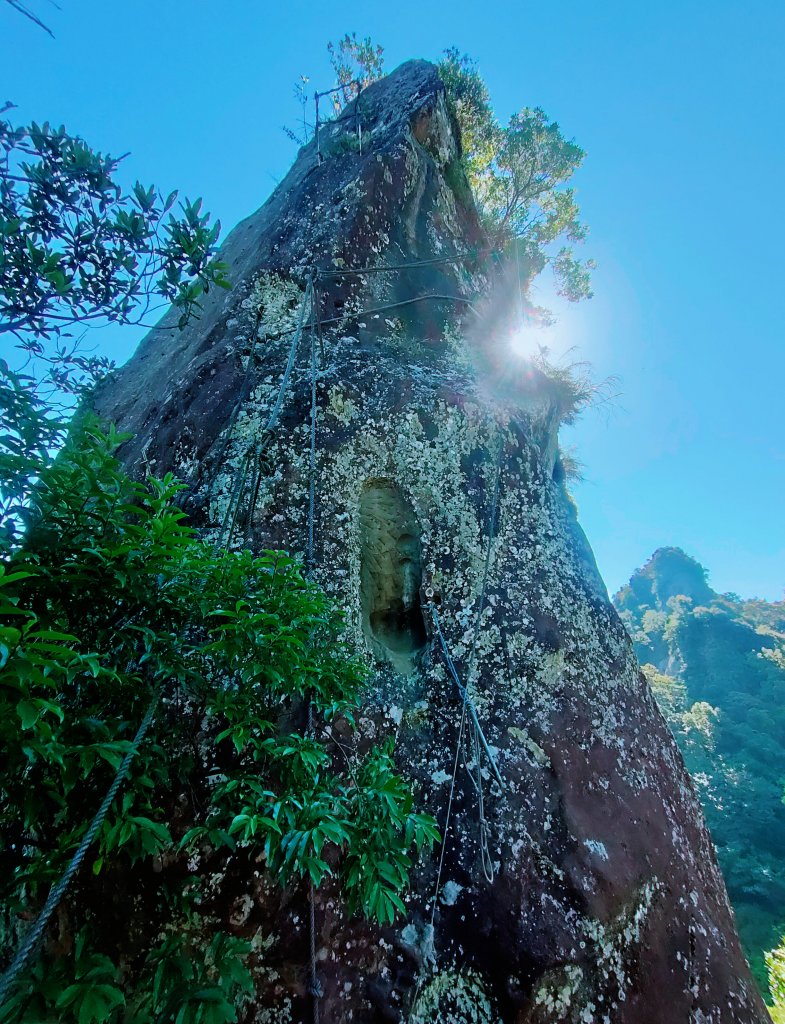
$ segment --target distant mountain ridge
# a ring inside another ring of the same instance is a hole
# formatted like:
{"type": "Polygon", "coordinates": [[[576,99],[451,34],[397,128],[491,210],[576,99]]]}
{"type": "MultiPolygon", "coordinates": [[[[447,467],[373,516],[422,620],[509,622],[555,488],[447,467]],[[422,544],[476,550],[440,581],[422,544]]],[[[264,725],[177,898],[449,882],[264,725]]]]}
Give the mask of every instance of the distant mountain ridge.
{"type": "Polygon", "coordinates": [[[632,637],[639,658],[661,708],[675,736],[702,800],[735,911],[740,933],[758,981],[764,983],[763,951],[774,946],[785,927],[785,805],[782,800],[785,777],[785,601],[744,600],[733,594],[718,594],[709,586],[707,569],[678,547],[661,547],[615,596],[613,601],[632,637]]]}

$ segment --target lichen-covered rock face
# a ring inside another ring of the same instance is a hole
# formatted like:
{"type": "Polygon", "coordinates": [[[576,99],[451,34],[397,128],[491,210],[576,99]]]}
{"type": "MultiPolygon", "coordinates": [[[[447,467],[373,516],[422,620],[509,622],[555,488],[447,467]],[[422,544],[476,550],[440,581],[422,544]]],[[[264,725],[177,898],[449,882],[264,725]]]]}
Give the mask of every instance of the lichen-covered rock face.
{"type": "MultiPolygon", "coordinates": [[[[347,612],[347,630],[369,657],[373,680],[360,724],[360,742],[396,733],[399,762],[443,827],[456,765],[450,822],[437,890],[438,856],[417,868],[405,922],[384,930],[347,916],[334,892],[320,892],[316,909],[321,1019],[333,1022],[612,1022],[618,1024],[762,1022],[768,1019],[740,951],[723,884],[695,794],[606,593],[560,477],[555,437],[557,414],[543,378],[509,370],[500,315],[478,318],[457,300],[487,295],[493,284],[481,257],[365,276],[323,278],[317,287],[324,348],[316,387],[315,577],[347,612]],[[482,748],[465,741],[468,722],[434,635],[433,607],[474,702],[502,784],[482,748]],[[482,772],[483,827],[478,814],[477,771],[482,772]]],[[[304,338],[277,430],[258,442],[277,394],[308,273],[436,259],[485,245],[460,167],[457,131],[433,66],[412,61],[366,91],[362,99],[363,152],[337,140],[355,129],[351,116],[321,132],[322,163],[310,144],[266,206],[232,232],[223,250],[236,284],[231,294],[211,297],[201,323],[179,335],[167,320],[98,397],[99,411],[137,433],[125,456],[138,472],[175,470],[191,483],[189,510],[203,527],[224,541],[238,491],[257,499],[241,501],[230,543],[306,551],[309,525],[310,371],[304,338]],[[241,471],[253,477],[248,488],[237,488],[241,471]]],[[[248,1021],[308,1021],[306,912],[300,900],[257,879],[254,904],[226,922],[253,939],[259,954],[256,999],[248,1021]]]]}

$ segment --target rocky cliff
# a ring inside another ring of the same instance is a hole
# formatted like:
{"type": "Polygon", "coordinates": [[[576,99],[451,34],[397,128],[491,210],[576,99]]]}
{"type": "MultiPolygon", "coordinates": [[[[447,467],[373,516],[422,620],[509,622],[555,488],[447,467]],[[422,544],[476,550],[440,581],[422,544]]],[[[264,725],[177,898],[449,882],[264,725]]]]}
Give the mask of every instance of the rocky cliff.
{"type": "Polygon", "coordinates": [[[785,917],[785,808],[782,797],[785,768],[785,603],[742,599],[732,594],[718,594],[708,585],[706,569],[679,548],[659,549],[613,599],[632,637],[639,658],[696,783],[712,833],[744,943],[757,977],[765,985],[764,953],[779,943],[785,917]]]}
{"type": "MultiPolygon", "coordinates": [[[[180,334],[168,317],[98,396],[98,411],[135,435],[124,455],[138,473],[174,470],[189,482],[188,509],[201,526],[224,542],[308,552],[312,534],[314,575],[347,612],[347,628],[372,665],[372,681],[358,741],[395,733],[399,763],[419,784],[420,800],[444,824],[451,805],[443,859],[421,865],[408,901],[408,920],[384,929],[347,917],[334,893],[319,891],[315,911],[321,1018],[326,1021],[587,1022],[759,1022],[767,1019],[740,951],[728,902],[695,793],[607,595],[563,484],[556,443],[562,400],[545,377],[515,360],[507,347],[505,278],[487,248],[461,166],[458,130],[434,66],[416,60],[369,87],[343,117],[302,150],[289,174],[262,208],[233,231],[222,248],[235,288],[209,297],[201,321],[180,334]],[[468,707],[454,681],[445,650],[468,689],[468,707]],[[311,400],[314,379],[316,426],[311,456],[311,400]],[[282,393],[280,418],[270,416],[282,393]]],[[[262,949],[251,1021],[309,1020],[307,912],[296,894],[281,894],[255,879],[253,902],[234,923],[262,949]]]]}

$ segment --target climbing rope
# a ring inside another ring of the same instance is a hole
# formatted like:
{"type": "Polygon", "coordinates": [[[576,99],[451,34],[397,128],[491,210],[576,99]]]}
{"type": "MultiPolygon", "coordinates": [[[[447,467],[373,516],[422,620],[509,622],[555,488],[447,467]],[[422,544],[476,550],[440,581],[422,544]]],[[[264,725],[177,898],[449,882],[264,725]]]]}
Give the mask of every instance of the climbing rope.
{"type": "Polygon", "coordinates": [[[440,619],[436,606],[432,604],[430,607],[434,625],[440,644],[445,663],[466,708],[471,721],[476,729],[479,741],[499,785],[503,787],[504,783],[484,734],[480,725],[475,704],[459,676],[442,631],[440,619]]]}
{"type": "Polygon", "coordinates": [[[311,280],[312,302],[312,313],[310,337],[310,382],[311,394],[310,417],[309,474],[306,563],[309,572],[313,571],[314,559],[315,486],[316,427],[317,405],[317,357],[316,353],[317,337],[317,304],[314,297],[313,283],[311,280]]]}
{"type": "Polygon", "coordinates": [[[496,532],[501,479],[502,458],[504,447],[504,441],[503,434],[499,430],[499,437],[495,460],[495,477],[489,519],[489,532],[477,612],[475,619],[474,631],[467,666],[467,683],[471,681],[471,676],[474,666],[482,616],[484,609],[487,593],[487,585],[492,555],[492,550],[496,532]]]}
{"type": "Polygon", "coordinates": [[[447,256],[388,265],[378,265],[355,268],[340,268],[328,270],[320,270],[318,276],[320,280],[350,276],[355,276],[402,271],[428,266],[455,263],[478,258],[485,255],[500,255],[500,251],[492,247],[485,247],[477,250],[468,250],[447,256]]]}
{"type": "Polygon", "coordinates": [[[427,293],[418,296],[377,307],[356,311],[350,311],[341,315],[322,320],[320,325],[325,326],[344,322],[348,319],[355,320],[360,318],[374,315],[428,300],[448,301],[466,305],[475,315],[480,316],[470,301],[464,297],[445,294],[437,294],[427,293]]]}
{"type": "MultiPolygon", "coordinates": [[[[494,883],[495,871],[490,851],[488,825],[485,815],[481,757],[484,749],[499,785],[504,786],[500,774],[479,723],[475,706],[466,688],[461,681],[443,634],[437,608],[431,604],[431,613],[446,665],[462,699],[462,709],[456,744],[440,854],[428,928],[428,933],[432,939],[451,819],[451,815],[460,756],[463,751],[469,777],[477,793],[478,804],[479,850],[483,875],[489,883],[494,883]],[[465,736],[468,740],[470,755],[465,755],[465,736]]],[[[474,664],[479,634],[487,593],[487,586],[497,525],[504,440],[500,432],[495,461],[495,478],[490,510],[488,540],[473,635],[467,665],[467,682],[470,678],[474,664]]],[[[420,971],[408,1016],[409,1022],[414,1019],[424,976],[420,971]]]]}
{"type": "MultiPolygon", "coordinates": [[[[468,754],[465,758],[469,777],[477,794],[480,861],[484,876],[490,884],[494,881],[495,874],[489,846],[489,830],[484,808],[484,787],[482,773],[482,751],[486,753],[499,785],[504,785],[478,720],[476,709],[466,687],[462,684],[442,631],[437,609],[431,605],[432,614],[445,661],[463,701],[462,721],[456,758],[464,737],[463,723],[468,709],[469,717],[465,737],[468,747],[468,754]]],[[[496,531],[500,490],[502,457],[504,444],[503,436],[500,432],[494,464],[495,468],[494,481],[488,523],[488,539],[472,639],[466,666],[467,683],[471,680],[487,593],[487,586],[496,531]]],[[[441,870],[437,879],[438,886],[441,870]]]]}
{"type": "Polygon", "coordinates": [[[156,694],[147,709],[129,750],[123,759],[113,781],[77,849],[57,884],[52,887],[35,923],[26,936],[9,966],[0,978],[0,1007],[4,1004],[17,976],[27,963],[41,938],[52,915],[62,899],[98,832],[112,803],[127,775],[134,757],[152,722],[160,694],[156,694]]]}
{"type": "MultiPolygon", "coordinates": [[[[230,545],[248,479],[248,471],[252,460],[257,473],[262,444],[262,439],[268,437],[277,425],[289,383],[297,352],[305,323],[305,315],[309,300],[313,301],[313,285],[309,279],[300,307],[298,320],[289,349],[287,361],[276,398],[265,427],[256,435],[253,444],[249,444],[242,462],[241,472],[237,475],[224,518],[214,543],[214,550],[230,545]]],[[[254,505],[258,494],[258,484],[252,489],[252,501],[254,505]]],[[[245,381],[250,378],[250,361],[245,381]]],[[[249,519],[253,514],[253,506],[249,511],[249,519]]]]}
{"type": "MultiPolygon", "coordinates": [[[[314,567],[315,502],[316,451],[317,383],[317,336],[321,342],[318,301],[312,276],[310,283],[312,300],[311,306],[310,355],[310,391],[311,395],[310,414],[309,471],[306,558],[306,571],[310,577],[314,567]]],[[[313,1024],[320,1024],[320,1009],[319,1000],[323,993],[318,976],[316,950],[316,896],[313,881],[309,879],[309,993],[312,999],[312,1016],[313,1024]]],[[[308,699],[308,734],[314,736],[314,722],[313,703],[308,699]]]]}

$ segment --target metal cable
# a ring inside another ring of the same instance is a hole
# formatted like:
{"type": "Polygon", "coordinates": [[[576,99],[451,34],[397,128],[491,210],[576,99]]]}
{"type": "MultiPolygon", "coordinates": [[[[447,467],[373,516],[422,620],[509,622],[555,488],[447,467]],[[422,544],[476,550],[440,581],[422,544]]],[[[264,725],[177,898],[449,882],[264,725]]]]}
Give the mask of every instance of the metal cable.
{"type": "Polygon", "coordinates": [[[341,268],[333,270],[319,270],[318,279],[337,278],[347,276],[354,276],[407,270],[427,266],[452,263],[475,258],[488,254],[499,255],[500,251],[490,246],[479,250],[471,250],[445,257],[439,257],[426,260],[413,261],[408,263],[356,268],[341,268]]]}
{"type": "Polygon", "coordinates": [[[441,848],[435,889],[431,911],[430,923],[433,928],[442,872],[445,857],[447,838],[449,830],[454,793],[466,717],[466,705],[463,704],[454,761],[445,820],[444,834],[441,848]]]}
{"type": "Polygon", "coordinates": [[[290,347],[288,358],[278,395],[264,431],[271,432],[277,424],[294,363],[299,342],[305,322],[305,312],[309,297],[313,297],[313,285],[309,281],[300,309],[300,315],[298,325],[295,331],[295,337],[290,347]]]}
{"type": "MultiPolygon", "coordinates": [[[[316,944],[315,889],[312,878],[309,882],[309,977],[308,991],[312,998],[312,1018],[313,1024],[320,1024],[320,1010],[319,999],[324,994],[318,977],[316,944]]],[[[309,699],[307,709],[307,727],[308,733],[312,738],[314,734],[314,721],[313,704],[309,699]]]]}
{"type": "Polygon", "coordinates": [[[430,605],[434,624],[440,643],[445,662],[471,718],[473,724],[477,731],[480,742],[499,785],[503,787],[504,784],[492,753],[480,725],[475,705],[466,688],[461,681],[456,669],[441,628],[440,619],[435,605],[430,605]]]}
{"type": "Polygon", "coordinates": [[[467,660],[466,679],[470,683],[476,655],[476,649],[480,631],[481,619],[484,609],[487,593],[487,585],[496,531],[501,478],[502,458],[504,447],[504,437],[500,430],[495,462],[495,480],[490,512],[488,541],[474,630],[469,656],[467,660]]]}
{"type": "MultiPolygon", "coordinates": [[[[241,472],[236,479],[223,521],[214,544],[214,551],[221,547],[228,547],[232,537],[247,480],[252,455],[256,463],[260,453],[260,439],[271,433],[277,424],[287,390],[304,326],[306,309],[309,300],[313,295],[313,286],[309,280],[301,303],[299,319],[289,350],[287,361],[273,408],[270,413],[266,426],[257,435],[253,444],[248,447],[243,460],[241,472]]],[[[255,488],[251,501],[255,502],[255,488]]],[[[248,372],[246,379],[250,376],[248,372]]]]}
{"type": "MultiPolygon", "coordinates": [[[[306,556],[306,570],[309,576],[314,568],[316,436],[317,396],[317,327],[318,313],[315,288],[311,279],[310,287],[312,296],[311,313],[310,352],[310,383],[311,393],[310,416],[309,474],[306,556]]],[[[320,1008],[319,1001],[322,991],[317,972],[316,942],[315,889],[312,879],[309,883],[309,942],[310,946],[309,979],[309,992],[312,998],[312,1024],[320,1024],[320,1008]]],[[[314,717],[313,704],[309,699],[307,712],[308,732],[310,736],[314,736],[314,717]]]]}
{"type": "MultiPolygon", "coordinates": [[[[317,394],[317,357],[316,350],[317,334],[316,321],[317,317],[316,303],[312,298],[312,315],[310,345],[310,379],[311,388],[309,472],[308,519],[308,529],[306,555],[306,563],[308,570],[312,571],[314,563],[314,532],[315,510],[315,481],[317,394]]],[[[311,287],[313,295],[313,285],[311,287]]]]}
{"type": "Polygon", "coordinates": [[[112,783],[71,860],[57,884],[52,887],[45,903],[35,923],[26,936],[11,963],[0,979],[0,1007],[4,1004],[17,975],[23,969],[41,938],[49,920],[68,888],[98,832],[112,803],[127,775],[132,761],[152,721],[160,694],[155,694],[139,727],[130,749],[123,759],[112,783]]]}
{"type": "Polygon", "coordinates": [[[433,294],[429,293],[377,307],[356,311],[349,311],[341,315],[322,320],[320,325],[325,326],[350,320],[356,320],[361,317],[373,315],[427,300],[450,301],[465,304],[475,315],[480,316],[470,301],[464,297],[444,294],[433,294]]]}

